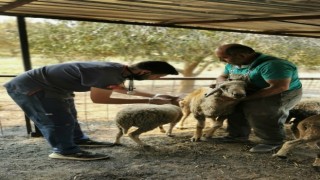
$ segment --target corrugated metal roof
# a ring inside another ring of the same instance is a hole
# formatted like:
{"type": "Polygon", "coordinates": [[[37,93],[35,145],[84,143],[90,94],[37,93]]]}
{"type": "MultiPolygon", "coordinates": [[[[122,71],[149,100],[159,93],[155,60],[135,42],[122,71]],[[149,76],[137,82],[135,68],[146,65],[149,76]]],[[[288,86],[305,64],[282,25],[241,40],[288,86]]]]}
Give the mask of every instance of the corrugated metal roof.
{"type": "Polygon", "coordinates": [[[0,0],[0,15],[17,15],[29,17],[36,17],[60,19],[77,20],[118,23],[122,23],[171,27],[177,27],[238,32],[277,35],[320,38],[320,5],[319,0],[83,0],[79,1],[73,0],[0,0]]]}

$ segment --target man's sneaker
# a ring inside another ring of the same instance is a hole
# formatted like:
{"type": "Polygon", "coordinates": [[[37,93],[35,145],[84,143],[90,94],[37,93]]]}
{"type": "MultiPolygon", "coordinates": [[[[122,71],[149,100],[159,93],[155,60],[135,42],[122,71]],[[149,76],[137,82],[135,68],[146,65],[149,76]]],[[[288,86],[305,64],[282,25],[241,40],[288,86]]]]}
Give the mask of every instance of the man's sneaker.
{"type": "Polygon", "coordinates": [[[93,147],[91,148],[100,147],[110,147],[114,146],[114,143],[106,142],[99,142],[88,139],[84,140],[83,140],[75,142],[78,146],[85,148],[86,147],[88,148],[93,147]]]}
{"type": "Polygon", "coordinates": [[[107,159],[111,158],[107,155],[99,154],[97,153],[93,153],[85,151],[82,151],[77,153],[72,154],[68,154],[64,155],[59,153],[54,152],[49,155],[50,158],[55,159],[75,160],[87,161],[92,160],[98,160],[107,159]]]}
{"type": "Polygon", "coordinates": [[[259,144],[255,146],[249,150],[250,152],[257,153],[265,153],[270,152],[280,147],[282,145],[280,144],[271,144],[273,145],[267,144],[259,144]]]}
{"type": "Polygon", "coordinates": [[[213,139],[221,142],[230,143],[245,143],[249,142],[248,137],[238,137],[228,136],[224,136],[222,137],[216,137],[213,139]]]}

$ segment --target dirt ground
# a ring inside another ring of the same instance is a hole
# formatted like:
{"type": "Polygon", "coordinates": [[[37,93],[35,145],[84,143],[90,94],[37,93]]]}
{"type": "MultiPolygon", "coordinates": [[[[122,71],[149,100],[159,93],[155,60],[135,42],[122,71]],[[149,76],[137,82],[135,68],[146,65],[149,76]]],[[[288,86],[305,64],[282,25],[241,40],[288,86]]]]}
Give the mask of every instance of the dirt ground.
{"type": "MultiPolygon", "coordinates": [[[[319,150],[307,147],[302,147],[295,150],[289,155],[288,159],[280,159],[272,157],[272,153],[258,154],[247,152],[257,142],[257,138],[253,135],[249,138],[252,142],[247,144],[235,143],[224,143],[213,140],[198,142],[191,142],[190,139],[195,128],[195,120],[191,119],[187,119],[186,124],[187,129],[183,130],[174,129],[175,137],[167,137],[157,129],[141,135],[141,140],[152,146],[149,148],[142,148],[137,146],[127,135],[122,138],[123,146],[119,146],[108,148],[102,148],[88,149],[86,150],[107,154],[111,156],[110,160],[88,161],[53,160],[48,158],[50,151],[50,147],[43,138],[27,137],[24,125],[16,126],[9,130],[18,134],[12,135],[6,135],[0,136],[0,179],[3,180],[74,180],[105,180],[113,179],[123,180],[128,179],[132,180],[141,179],[188,179],[192,180],[213,179],[223,180],[242,179],[275,180],[281,179],[286,180],[311,180],[320,179],[320,171],[311,166],[318,151],[319,150]]],[[[95,122],[90,122],[90,131],[86,130],[86,133],[93,139],[103,141],[109,141],[113,142],[117,131],[112,121],[104,122],[99,121],[95,122]]],[[[216,132],[216,136],[226,135],[224,127],[216,132]]],[[[288,140],[293,138],[288,130],[288,140]]]]}

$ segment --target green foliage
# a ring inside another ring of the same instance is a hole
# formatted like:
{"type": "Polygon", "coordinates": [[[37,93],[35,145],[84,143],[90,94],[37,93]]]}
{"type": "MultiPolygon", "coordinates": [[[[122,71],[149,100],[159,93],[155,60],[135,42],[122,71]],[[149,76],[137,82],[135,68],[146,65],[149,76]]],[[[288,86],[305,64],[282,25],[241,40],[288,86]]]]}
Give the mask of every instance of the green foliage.
{"type": "MultiPolygon", "coordinates": [[[[218,62],[214,55],[214,51],[217,46],[227,43],[240,43],[250,45],[255,49],[262,52],[288,59],[299,65],[315,67],[320,65],[320,57],[318,50],[320,46],[318,39],[306,38],[299,38],[280,36],[271,36],[209,31],[172,28],[141,26],[115,24],[69,21],[48,21],[36,22],[28,21],[27,25],[29,38],[30,50],[32,55],[40,55],[46,58],[55,59],[61,62],[72,60],[109,60],[115,57],[122,57],[127,61],[143,60],[147,59],[160,60],[183,63],[183,68],[178,71],[184,76],[196,76],[204,70],[207,66],[218,62]]],[[[19,52],[19,45],[17,29],[14,23],[10,22],[0,23],[0,27],[6,31],[0,31],[1,49],[13,54],[19,52]]]]}
{"type": "Polygon", "coordinates": [[[241,44],[242,43],[250,45],[258,51],[286,59],[294,63],[299,66],[303,66],[310,67],[320,66],[320,54],[317,52],[320,47],[320,41],[317,39],[307,38],[295,37],[279,36],[257,35],[251,35],[242,40],[241,44]]]}
{"type": "Polygon", "coordinates": [[[1,28],[0,35],[0,46],[1,52],[0,50],[0,55],[5,56],[16,56],[20,51],[19,38],[18,34],[18,30],[15,22],[9,21],[5,22],[7,23],[0,23],[0,30],[1,28]]]}

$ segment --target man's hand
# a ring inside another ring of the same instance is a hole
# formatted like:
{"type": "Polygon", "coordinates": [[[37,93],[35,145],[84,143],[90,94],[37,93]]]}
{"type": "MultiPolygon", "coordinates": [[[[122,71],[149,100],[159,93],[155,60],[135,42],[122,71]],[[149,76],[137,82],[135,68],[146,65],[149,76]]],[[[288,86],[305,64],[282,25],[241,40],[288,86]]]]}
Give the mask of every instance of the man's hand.
{"type": "Polygon", "coordinates": [[[155,97],[157,98],[150,98],[149,101],[150,104],[156,104],[160,105],[165,104],[171,104],[172,99],[171,101],[171,99],[159,98],[155,97]]]}
{"type": "Polygon", "coordinates": [[[210,88],[214,89],[217,85],[218,84],[213,84],[209,85],[210,88]]]}
{"type": "MultiPolygon", "coordinates": [[[[167,103],[162,103],[165,104],[172,104],[178,106],[179,106],[179,101],[183,100],[178,96],[165,95],[161,94],[157,94],[151,99],[165,99],[171,101],[167,103]]],[[[154,104],[153,102],[152,104],[154,104]]]]}

